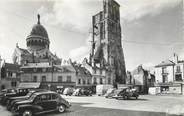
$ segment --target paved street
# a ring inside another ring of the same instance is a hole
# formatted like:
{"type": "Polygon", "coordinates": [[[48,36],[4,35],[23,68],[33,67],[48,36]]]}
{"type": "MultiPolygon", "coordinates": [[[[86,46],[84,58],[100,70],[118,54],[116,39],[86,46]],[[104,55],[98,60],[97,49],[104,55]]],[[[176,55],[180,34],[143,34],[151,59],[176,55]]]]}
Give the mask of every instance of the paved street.
{"type": "MultiPolygon", "coordinates": [[[[145,95],[140,97],[138,100],[123,100],[107,99],[103,97],[96,96],[88,97],[84,97],[66,96],[62,96],[72,103],[72,107],[65,113],[62,114],[58,113],[54,113],[44,114],[41,116],[135,116],[133,115],[140,116],[176,116],[172,114],[176,114],[178,115],[182,113],[184,114],[184,96],[155,96],[145,95]]],[[[4,108],[5,107],[0,107],[0,112],[1,112],[0,116],[10,116],[13,115],[4,108]]]]}

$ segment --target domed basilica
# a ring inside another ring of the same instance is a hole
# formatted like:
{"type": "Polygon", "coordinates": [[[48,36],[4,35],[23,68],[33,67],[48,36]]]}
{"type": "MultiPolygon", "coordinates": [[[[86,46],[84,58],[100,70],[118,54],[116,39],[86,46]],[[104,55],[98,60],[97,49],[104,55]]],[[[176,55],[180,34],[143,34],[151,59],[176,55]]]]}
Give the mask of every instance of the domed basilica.
{"type": "Polygon", "coordinates": [[[15,50],[13,54],[13,60],[14,64],[24,65],[28,63],[42,63],[47,62],[58,65],[61,64],[61,59],[60,59],[49,50],[50,41],[49,38],[48,34],[46,30],[40,22],[40,16],[38,13],[38,20],[37,24],[34,25],[30,33],[27,37],[26,39],[27,49],[23,49],[18,46],[18,43],[16,46],[15,50]]]}

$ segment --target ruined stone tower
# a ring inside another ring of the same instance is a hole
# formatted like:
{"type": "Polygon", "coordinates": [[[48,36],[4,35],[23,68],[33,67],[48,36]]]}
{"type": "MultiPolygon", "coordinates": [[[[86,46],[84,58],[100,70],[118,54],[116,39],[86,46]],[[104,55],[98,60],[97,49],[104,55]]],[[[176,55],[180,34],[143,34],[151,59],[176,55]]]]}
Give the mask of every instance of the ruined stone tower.
{"type": "Polygon", "coordinates": [[[120,6],[116,1],[112,0],[104,0],[103,3],[103,11],[100,12],[92,17],[92,26],[93,32],[92,47],[90,55],[90,64],[94,67],[104,68],[104,67],[114,72],[114,76],[113,78],[115,83],[125,84],[126,72],[124,57],[121,41],[121,34],[120,17],[120,13],[119,8],[120,6]]]}

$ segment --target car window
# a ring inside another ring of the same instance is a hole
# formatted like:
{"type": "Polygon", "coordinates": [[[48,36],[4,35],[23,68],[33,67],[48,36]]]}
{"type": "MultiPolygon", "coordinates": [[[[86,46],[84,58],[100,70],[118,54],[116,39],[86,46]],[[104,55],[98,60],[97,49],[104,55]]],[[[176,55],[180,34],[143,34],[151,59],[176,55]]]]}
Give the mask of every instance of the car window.
{"type": "Polygon", "coordinates": [[[30,99],[34,99],[34,102],[37,103],[41,102],[41,96],[37,96],[34,94],[30,98],[30,99]],[[35,97],[35,100],[34,97],[35,97]],[[36,96],[36,97],[35,96],[36,96]]]}
{"type": "Polygon", "coordinates": [[[45,101],[47,98],[48,97],[44,94],[39,97],[41,97],[41,101],[45,101]]]}
{"type": "Polygon", "coordinates": [[[58,97],[58,95],[56,94],[52,94],[52,99],[57,99],[58,97]]]}
{"type": "Polygon", "coordinates": [[[41,100],[44,101],[51,100],[51,94],[45,94],[41,95],[41,100]]]}
{"type": "Polygon", "coordinates": [[[47,97],[46,100],[51,100],[51,94],[47,94],[46,97],[47,97]]]}

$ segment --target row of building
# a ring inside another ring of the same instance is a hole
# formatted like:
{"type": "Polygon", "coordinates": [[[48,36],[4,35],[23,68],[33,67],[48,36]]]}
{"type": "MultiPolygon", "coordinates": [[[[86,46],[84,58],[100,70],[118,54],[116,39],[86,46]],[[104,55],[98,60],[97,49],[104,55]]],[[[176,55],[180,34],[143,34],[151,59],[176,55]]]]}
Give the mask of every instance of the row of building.
{"type": "MultiPolygon", "coordinates": [[[[48,34],[46,30],[40,21],[40,15],[38,15],[38,22],[32,27],[30,34],[26,38],[27,49],[20,48],[18,44],[17,44],[12,56],[13,63],[2,62],[0,82],[0,89],[10,88],[15,87],[38,87],[50,89],[56,89],[68,87],[84,87],[91,88],[95,90],[96,85],[113,85],[114,87],[123,86],[130,86],[135,87],[142,93],[147,93],[151,92],[156,91],[155,93],[183,93],[184,67],[184,61],[178,59],[177,55],[174,55],[174,60],[167,60],[162,62],[154,67],[154,71],[150,72],[151,71],[146,70],[140,65],[134,70],[130,72],[126,72],[124,57],[121,40],[120,11],[119,9],[120,5],[116,1],[112,0],[103,0],[103,11],[101,11],[92,17],[92,38],[91,51],[89,51],[89,58],[85,58],[81,64],[74,62],[70,59],[68,60],[64,60],[60,58],[55,54],[50,51],[50,40],[48,34]]],[[[2,60],[0,57],[0,65],[2,60]]]]}

